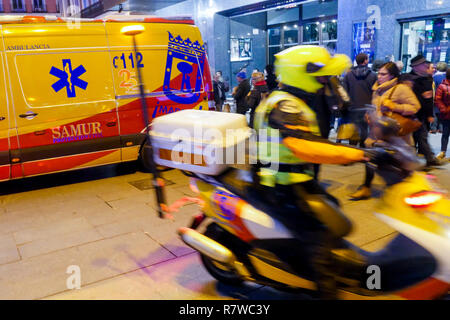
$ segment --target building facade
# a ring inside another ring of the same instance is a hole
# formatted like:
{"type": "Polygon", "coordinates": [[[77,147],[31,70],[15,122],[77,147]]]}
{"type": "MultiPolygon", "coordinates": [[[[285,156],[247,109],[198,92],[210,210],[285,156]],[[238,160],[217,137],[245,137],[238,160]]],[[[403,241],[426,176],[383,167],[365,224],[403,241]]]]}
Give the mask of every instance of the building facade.
{"type": "Polygon", "coordinates": [[[51,13],[59,13],[58,0],[0,0],[0,12],[3,14],[25,14],[32,13],[33,15],[37,15],[51,13]]]}
{"type": "Polygon", "coordinates": [[[199,0],[189,0],[154,12],[157,16],[191,15],[201,30],[208,52],[208,56],[211,67],[214,71],[222,71],[223,75],[230,80],[232,86],[237,85],[235,75],[240,71],[245,70],[249,75],[254,70],[263,71],[267,64],[273,64],[275,53],[299,44],[314,44],[326,46],[334,54],[337,46],[337,28],[338,0],[316,1],[300,1],[288,0],[272,1],[230,0],[225,2],[221,1],[199,0]]]}
{"type": "Polygon", "coordinates": [[[376,59],[385,60],[403,60],[405,67],[405,71],[409,69],[409,61],[417,54],[422,54],[429,60],[435,63],[441,61],[450,62],[450,47],[449,43],[450,31],[450,0],[399,0],[393,1],[377,0],[339,0],[338,17],[338,42],[337,51],[353,56],[358,47],[362,45],[371,48],[376,59]],[[363,32],[359,32],[360,38],[358,34],[358,29],[364,29],[368,25],[374,27],[371,35],[364,38],[363,32]]]}
{"type": "Polygon", "coordinates": [[[61,9],[61,15],[67,17],[82,17],[82,12],[92,14],[92,12],[94,16],[102,13],[104,8],[103,5],[102,0],[57,0],[61,9]]]}
{"type": "MultiPolygon", "coordinates": [[[[149,10],[145,13],[160,16],[191,16],[202,33],[205,42],[212,71],[220,71],[235,85],[235,75],[243,69],[249,73],[256,69],[262,71],[267,64],[273,63],[275,53],[298,44],[324,46],[332,53],[345,53],[353,59],[359,51],[369,53],[371,63],[376,59],[381,60],[403,60],[406,71],[411,58],[420,53],[434,62],[450,60],[450,0],[273,0],[269,1],[253,0],[184,0],[157,10],[148,3],[149,10]]],[[[113,7],[110,1],[115,2],[116,7],[111,12],[117,11],[117,3],[123,3],[119,8],[145,7],[145,0],[61,0],[62,15],[70,5],[79,8],[78,16],[92,18],[113,7]]],[[[9,3],[16,0],[5,0],[9,3]]]]}
{"type": "Polygon", "coordinates": [[[433,62],[444,61],[449,62],[450,54],[450,0],[343,0],[265,1],[243,0],[216,1],[206,0],[188,0],[154,12],[159,16],[192,15],[202,32],[207,45],[210,63],[213,70],[222,70],[232,81],[235,74],[244,67],[248,71],[255,69],[262,70],[266,64],[272,63],[276,52],[297,44],[312,44],[325,46],[332,52],[343,53],[353,58],[360,52],[367,52],[370,56],[370,60],[403,60],[407,70],[411,58],[420,53],[433,62]],[[252,46],[252,57],[240,57],[240,48],[252,46]]]}

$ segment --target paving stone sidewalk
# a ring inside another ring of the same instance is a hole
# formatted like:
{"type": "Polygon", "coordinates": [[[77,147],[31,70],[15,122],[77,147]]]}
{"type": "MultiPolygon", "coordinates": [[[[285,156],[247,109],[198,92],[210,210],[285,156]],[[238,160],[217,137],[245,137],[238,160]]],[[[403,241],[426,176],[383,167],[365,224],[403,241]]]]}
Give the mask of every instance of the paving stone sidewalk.
{"type": "MultiPolygon", "coordinates": [[[[284,293],[251,283],[239,288],[228,287],[217,283],[201,265],[198,254],[181,242],[176,235],[177,228],[187,225],[198,208],[194,203],[180,209],[174,222],[160,219],[156,215],[154,195],[149,186],[150,174],[130,171],[107,178],[97,179],[77,179],[83,173],[68,173],[50,178],[63,180],[46,186],[46,177],[42,177],[4,183],[0,203],[0,299],[241,299],[303,299],[303,296],[284,293]],[[71,279],[70,266],[77,266],[81,272],[81,289],[70,290],[71,279]],[[29,188],[28,184],[44,180],[43,187],[29,188]]],[[[350,201],[347,196],[356,189],[363,179],[364,168],[361,163],[350,166],[324,166],[321,173],[322,181],[331,193],[342,201],[344,210],[354,224],[354,229],[347,239],[367,250],[377,250],[395,235],[394,230],[375,218],[371,213],[378,198],[364,201],[350,201]]],[[[168,181],[167,192],[168,202],[172,203],[181,197],[193,195],[188,186],[188,178],[173,169],[162,174],[168,181]]],[[[433,171],[443,186],[450,191],[450,164],[433,171]]],[[[379,196],[383,189],[383,182],[377,177],[374,184],[375,196],[379,196]]],[[[88,169],[88,175],[103,170],[117,170],[111,167],[107,168],[88,169]]]]}

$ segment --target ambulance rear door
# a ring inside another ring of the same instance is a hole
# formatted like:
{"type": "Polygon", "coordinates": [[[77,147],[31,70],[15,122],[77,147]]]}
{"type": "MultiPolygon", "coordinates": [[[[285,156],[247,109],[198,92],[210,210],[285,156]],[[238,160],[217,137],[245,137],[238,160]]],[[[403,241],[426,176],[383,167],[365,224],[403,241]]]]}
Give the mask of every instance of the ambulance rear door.
{"type": "Polygon", "coordinates": [[[120,143],[114,87],[104,23],[53,23],[10,25],[4,25],[3,32],[7,64],[9,68],[15,114],[21,152],[20,158],[25,176],[61,171],[112,163],[120,161],[120,143]]]}

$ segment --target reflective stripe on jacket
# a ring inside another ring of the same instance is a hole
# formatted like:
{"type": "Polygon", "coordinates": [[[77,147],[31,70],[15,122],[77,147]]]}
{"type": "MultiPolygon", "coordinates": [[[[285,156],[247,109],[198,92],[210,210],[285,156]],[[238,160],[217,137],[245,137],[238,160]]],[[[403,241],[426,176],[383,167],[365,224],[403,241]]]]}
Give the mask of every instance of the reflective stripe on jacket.
{"type": "Polygon", "coordinates": [[[305,164],[306,162],[299,158],[287,147],[283,144],[283,140],[278,129],[271,128],[269,124],[269,116],[272,111],[280,102],[287,101],[296,105],[302,110],[302,116],[308,120],[308,125],[302,127],[302,130],[310,132],[316,135],[320,134],[315,112],[302,100],[286,92],[280,91],[274,91],[267,99],[260,104],[256,110],[254,127],[258,133],[258,159],[263,164],[273,163],[272,168],[261,168],[260,175],[261,184],[271,186],[277,184],[281,184],[285,185],[290,184],[304,182],[312,179],[311,172],[297,173],[279,171],[277,164],[286,165],[305,164]]]}
{"type": "Polygon", "coordinates": [[[264,165],[270,165],[270,168],[262,168],[260,172],[261,184],[271,186],[278,184],[287,185],[311,180],[313,175],[307,164],[313,163],[344,164],[362,160],[365,152],[356,148],[333,143],[321,137],[315,113],[303,100],[287,92],[281,91],[274,91],[267,99],[260,104],[256,110],[254,126],[258,134],[258,159],[264,165]],[[296,166],[302,170],[295,170],[296,166]],[[284,170],[279,170],[280,166],[284,170]]]}

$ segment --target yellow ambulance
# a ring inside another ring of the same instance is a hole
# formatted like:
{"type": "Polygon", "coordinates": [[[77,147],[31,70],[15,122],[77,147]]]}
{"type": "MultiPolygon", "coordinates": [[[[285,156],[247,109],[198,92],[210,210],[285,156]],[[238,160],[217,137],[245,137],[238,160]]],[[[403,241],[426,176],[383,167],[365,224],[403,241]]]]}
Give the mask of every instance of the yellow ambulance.
{"type": "Polygon", "coordinates": [[[184,109],[209,109],[212,101],[212,85],[205,47],[198,29],[190,19],[167,19],[152,17],[127,17],[123,19],[108,18],[100,20],[66,20],[59,18],[26,16],[20,17],[3,16],[0,21],[1,35],[0,88],[0,180],[7,180],[55,172],[135,160],[139,157],[146,138],[146,131],[140,99],[137,69],[139,68],[145,87],[145,95],[150,122],[154,117],[184,109]],[[138,26],[144,31],[139,34],[131,36],[123,32],[123,27],[138,26]],[[137,45],[137,51],[133,49],[133,37],[137,45]]]}

